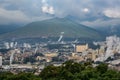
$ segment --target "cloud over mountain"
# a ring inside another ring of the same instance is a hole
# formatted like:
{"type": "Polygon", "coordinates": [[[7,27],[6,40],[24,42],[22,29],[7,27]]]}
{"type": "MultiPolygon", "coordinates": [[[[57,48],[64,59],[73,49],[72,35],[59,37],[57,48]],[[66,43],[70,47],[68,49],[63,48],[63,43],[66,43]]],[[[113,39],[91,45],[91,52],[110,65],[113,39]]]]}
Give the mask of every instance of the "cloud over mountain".
{"type": "Polygon", "coordinates": [[[42,12],[50,14],[54,14],[55,11],[54,10],[53,6],[50,6],[47,1],[48,0],[42,0],[42,4],[43,4],[42,8],[42,12]]]}
{"type": "Polygon", "coordinates": [[[106,9],[104,12],[105,16],[112,18],[120,18],[120,9],[106,9]]]}
{"type": "MultiPolygon", "coordinates": [[[[91,22],[95,22],[95,21],[100,19],[103,23],[104,20],[100,18],[103,18],[103,16],[111,18],[114,18],[118,20],[119,17],[120,19],[120,8],[119,3],[120,5],[120,0],[0,0],[0,24],[17,23],[26,23],[38,20],[42,20],[47,18],[48,17],[64,17],[68,15],[70,15],[76,17],[81,21],[85,23],[86,21],[91,22]],[[6,18],[7,17],[9,18],[6,18]]],[[[111,21],[113,21],[112,19],[111,21]]]]}

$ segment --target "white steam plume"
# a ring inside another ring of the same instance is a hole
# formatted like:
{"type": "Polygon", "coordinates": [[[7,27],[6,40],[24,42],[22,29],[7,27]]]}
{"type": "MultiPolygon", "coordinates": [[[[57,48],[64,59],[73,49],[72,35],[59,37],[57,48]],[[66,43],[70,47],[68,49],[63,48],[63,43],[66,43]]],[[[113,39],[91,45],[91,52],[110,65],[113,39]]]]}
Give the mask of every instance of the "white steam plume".
{"type": "Polygon", "coordinates": [[[96,61],[104,61],[108,59],[109,57],[113,57],[115,53],[116,53],[120,54],[120,38],[116,36],[109,36],[111,37],[107,37],[106,40],[106,45],[107,49],[105,53],[105,54],[98,56],[100,57],[95,60],[96,61]]]}
{"type": "Polygon", "coordinates": [[[60,42],[62,40],[64,32],[61,32],[60,39],[59,37],[58,42],[60,42]]]}
{"type": "Polygon", "coordinates": [[[12,51],[10,58],[10,65],[12,65],[13,59],[13,57],[15,53],[15,51],[12,51]]]}
{"type": "Polygon", "coordinates": [[[42,0],[42,5],[43,3],[42,10],[43,13],[54,14],[55,12],[54,7],[49,5],[47,1],[48,0],[42,0]]]}

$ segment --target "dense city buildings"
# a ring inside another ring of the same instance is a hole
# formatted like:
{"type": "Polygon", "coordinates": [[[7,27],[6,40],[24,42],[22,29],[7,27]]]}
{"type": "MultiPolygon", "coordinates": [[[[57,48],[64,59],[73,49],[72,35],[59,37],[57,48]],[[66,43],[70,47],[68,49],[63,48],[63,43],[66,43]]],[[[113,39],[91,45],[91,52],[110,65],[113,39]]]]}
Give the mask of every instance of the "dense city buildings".
{"type": "Polygon", "coordinates": [[[3,69],[4,70],[9,70],[13,72],[26,71],[30,72],[28,71],[36,70],[36,74],[41,72],[42,69],[44,69],[44,67],[49,65],[52,64],[55,66],[59,66],[63,63],[69,60],[72,60],[79,63],[89,61],[93,62],[93,64],[97,64],[96,65],[101,62],[105,62],[109,64],[110,67],[115,68],[119,70],[118,64],[119,66],[120,64],[120,60],[119,62],[120,56],[120,38],[116,36],[111,36],[106,38],[106,41],[86,43],[82,43],[79,41],[63,41],[59,39],[59,41],[48,42],[32,43],[19,43],[15,41],[11,42],[4,42],[1,47],[0,52],[1,52],[0,57],[0,65],[3,69]]]}

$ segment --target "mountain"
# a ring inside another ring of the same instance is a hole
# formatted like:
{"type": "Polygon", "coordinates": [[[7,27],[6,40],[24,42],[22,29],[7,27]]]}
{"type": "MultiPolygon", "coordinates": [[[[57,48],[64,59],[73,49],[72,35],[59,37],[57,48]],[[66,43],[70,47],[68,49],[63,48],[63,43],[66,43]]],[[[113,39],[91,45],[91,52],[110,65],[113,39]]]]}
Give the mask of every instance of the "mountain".
{"type": "Polygon", "coordinates": [[[95,29],[100,31],[100,32],[106,36],[116,35],[120,37],[120,25],[119,24],[117,25],[108,26],[100,27],[96,27],[95,29]]]}
{"type": "Polygon", "coordinates": [[[14,25],[10,24],[8,25],[0,25],[0,34],[2,34],[14,31],[15,30],[18,28],[18,25],[14,25]]]}
{"type": "Polygon", "coordinates": [[[29,24],[27,24],[27,25],[12,32],[6,34],[0,35],[0,38],[26,38],[41,37],[59,37],[60,33],[63,32],[64,32],[64,37],[73,38],[86,38],[95,39],[99,39],[103,38],[101,36],[96,30],[86,26],[80,24],[76,22],[66,18],[53,18],[55,19],[51,19],[42,21],[33,22],[29,24]]]}

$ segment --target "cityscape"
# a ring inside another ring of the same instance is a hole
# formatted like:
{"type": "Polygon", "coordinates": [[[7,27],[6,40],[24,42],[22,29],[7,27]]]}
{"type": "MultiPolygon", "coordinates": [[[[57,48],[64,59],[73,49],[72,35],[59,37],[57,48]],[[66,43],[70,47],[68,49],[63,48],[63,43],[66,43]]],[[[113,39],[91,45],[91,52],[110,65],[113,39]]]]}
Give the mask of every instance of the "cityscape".
{"type": "Polygon", "coordinates": [[[85,43],[81,43],[81,42],[77,40],[73,41],[66,41],[68,42],[63,41],[63,35],[60,35],[60,38],[57,40],[59,41],[43,42],[33,44],[29,43],[20,43],[13,41],[15,42],[7,42],[1,43],[1,47],[2,46],[0,50],[1,50],[0,57],[0,65],[2,70],[5,71],[7,70],[16,73],[20,71],[31,71],[35,69],[37,70],[35,74],[39,73],[38,74],[44,69],[44,67],[49,65],[52,64],[55,66],[59,66],[63,63],[69,60],[72,60],[79,63],[88,61],[92,61],[95,66],[101,62],[103,62],[108,63],[110,68],[114,68],[115,69],[120,70],[120,66],[119,68],[120,62],[120,38],[116,36],[114,36],[106,37],[106,41],[99,42],[85,43]]]}

